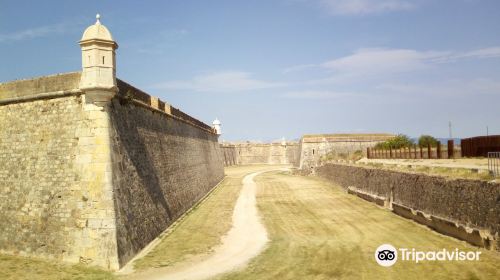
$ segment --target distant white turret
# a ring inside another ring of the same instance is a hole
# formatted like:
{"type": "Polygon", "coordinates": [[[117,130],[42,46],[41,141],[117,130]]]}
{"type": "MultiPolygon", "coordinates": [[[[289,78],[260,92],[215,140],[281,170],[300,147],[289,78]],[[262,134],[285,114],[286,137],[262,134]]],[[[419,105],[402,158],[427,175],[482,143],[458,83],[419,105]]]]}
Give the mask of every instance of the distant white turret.
{"type": "Polygon", "coordinates": [[[287,144],[285,137],[282,137],[281,141],[281,145],[284,146],[288,145],[287,144]]]}
{"type": "Polygon", "coordinates": [[[213,126],[212,126],[215,130],[217,135],[221,135],[221,122],[216,118],[213,122],[213,126]]]}

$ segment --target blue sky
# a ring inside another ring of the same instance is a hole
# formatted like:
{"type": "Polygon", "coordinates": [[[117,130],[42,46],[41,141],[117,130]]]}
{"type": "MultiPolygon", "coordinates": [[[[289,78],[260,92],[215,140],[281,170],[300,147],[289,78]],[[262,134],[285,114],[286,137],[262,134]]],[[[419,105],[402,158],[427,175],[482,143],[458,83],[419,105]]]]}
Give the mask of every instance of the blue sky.
{"type": "Polygon", "coordinates": [[[0,81],[4,81],[81,70],[80,50],[77,42],[86,27],[95,22],[95,13],[101,13],[101,22],[109,28],[119,45],[117,52],[117,76],[208,123],[218,116],[223,125],[223,140],[252,140],[267,141],[280,138],[295,139],[306,133],[375,132],[405,133],[411,136],[429,134],[439,137],[448,137],[448,122],[452,121],[453,137],[465,137],[485,134],[488,125],[490,134],[500,134],[500,1],[474,0],[328,0],[129,1],[10,1],[0,0],[0,81]]]}

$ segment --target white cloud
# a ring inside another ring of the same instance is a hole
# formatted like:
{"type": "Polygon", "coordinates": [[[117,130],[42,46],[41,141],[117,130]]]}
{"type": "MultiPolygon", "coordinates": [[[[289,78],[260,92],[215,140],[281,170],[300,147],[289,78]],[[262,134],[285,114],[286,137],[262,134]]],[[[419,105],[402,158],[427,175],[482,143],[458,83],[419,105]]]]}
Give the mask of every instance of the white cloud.
{"type": "Polygon", "coordinates": [[[455,51],[421,51],[409,49],[398,49],[368,48],[360,49],[349,55],[318,64],[311,64],[299,65],[286,68],[284,71],[286,73],[314,68],[326,69],[333,72],[334,76],[330,78],[321,80],[325,82],[336,80],[342,80],[348,78],[356,78],[361,76],[365,78],[372,77],[378,77],[420,70],[425,69],[439,63],[451,63],[463,59],[471,59],[500,58],[500,47],[491,47],[459,52],[455,51]]]}
{"type": "Polygon", "coordinates": [[[415,5],[409,1],[403,0],[320,0],[321,5],[327,9],[329,13],[336,15],[359,15],[372,14],[395,11],[409,10],[415,7],[415,5]]]}
{"type": "Polygon", "coordinates": [[[457,76],[453,71],[450,76],[449,67],[441,68],[442,64],[446,63],[461,66],[460,61],[467,59],[487,59],[500,58],[500,47],[490,47],[466,51],[421,51],[409,49],[360,49],[349,55],[317,64],[300,65],[286,68],[290,71],[324,70],[324,78],[305,80],[297,84],[313,88],[318,90],[291,91],[283,96],[290,98],[315,99],[350,98],[357,98],[361,96],[378,98],[383,95],[392,98],[414,96],[418,98],[425,96],[432,98],[439,96],[449,98],[461,96],[491,96],[500,95],[500,80],[491,78],[478,78],[474,72],[457,76]],[[329,88],[337,88],[331,92],[329,88]]]}
{"type": "Polygon", "coordinates": [[[354,54],[322,63],[320,66],[337,72],[350,74],[363,75],[375,73],[392,73],[405,72],[422,69],[426,67],[427,61],[447,54],[446,53],[432,52],[420,52],[415,50],[405,49],[360,49],[354,53],[354,54]]]}
{"type": "Polygon", "coordinates": [[[249,91],[261,89],[280,87],[286,85],[282,83],[271,82],[254,79],[250,73],[238,71],[226,71],[224,72],[218,72],[197,76],[190,80],[186,80],[168,81],[164,83],[158,84],[152,87],[161,89],[174,90],[182,90],[202,92],[234,92],[249,91]]]}
{"type": "Polygon", "coordinates": [[[5,34],[0,34],[0,42],[9,42],[25,40],[41,37],[45,37],[54,34],[62,34],[67,32],[76,26],[74,25],[62,23],[60,24],[50,25],[33,28],[5,34]]]}

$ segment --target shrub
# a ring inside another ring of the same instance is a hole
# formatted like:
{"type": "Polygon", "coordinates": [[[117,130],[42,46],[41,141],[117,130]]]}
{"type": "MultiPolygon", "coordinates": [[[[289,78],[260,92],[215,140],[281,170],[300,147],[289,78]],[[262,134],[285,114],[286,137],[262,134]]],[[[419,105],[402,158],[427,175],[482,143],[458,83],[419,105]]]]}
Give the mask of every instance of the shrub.
{"type": "Polygon", "coordinates": [[[439,141],[435,138],[429,135],[421,135],[418,140],[418,145],[421,147],[427,147],[430,143],[431,147],[436,147],[438,142],[439,141]]]}
{"type": "Polygon", "coordinates": [[[396,149],[408,147],[412,147],[414,144],[412,140],[406,135],[402,134],[400,134],[395,137],[386,141],[378,143],[375,146],[376,149],[387,149],[391,148],[396,149]]]}

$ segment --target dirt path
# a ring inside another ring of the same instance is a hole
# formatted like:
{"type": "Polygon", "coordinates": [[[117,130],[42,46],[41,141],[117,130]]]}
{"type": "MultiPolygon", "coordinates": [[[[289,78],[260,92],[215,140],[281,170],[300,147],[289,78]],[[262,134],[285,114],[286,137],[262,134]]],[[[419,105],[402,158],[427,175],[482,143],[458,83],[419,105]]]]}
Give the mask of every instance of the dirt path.
{"type": "Polygon", "coordinates": [[[131,275],[126,279],[162,280],[187,279],[203,279],[236,269],[243,266],[251,259],[259,254],[263,249],[268,241],[267,232],[260,219],[256,205],[256,185],[254,181],[254,177],[266,171],[252,173],[244,177],[242,189],[235,206],[233,213],[232,220],[233,224],[227,235],[222,238],[222,244],[213,251],[215,252],[207,257],[200,256],[192,258],[191,261],[167,268],[153,269],[131,275]]]}

